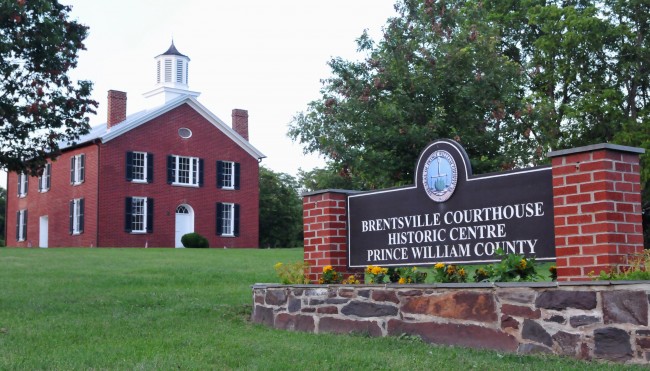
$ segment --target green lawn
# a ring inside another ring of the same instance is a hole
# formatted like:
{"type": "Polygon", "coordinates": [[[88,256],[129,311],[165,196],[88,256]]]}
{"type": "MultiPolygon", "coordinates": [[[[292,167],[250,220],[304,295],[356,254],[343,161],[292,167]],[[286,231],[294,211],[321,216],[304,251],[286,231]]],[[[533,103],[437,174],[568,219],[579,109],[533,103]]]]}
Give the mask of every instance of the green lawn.
{"type": "Polygon", "coordinates": [[[607,370],[624,367],[549,357],[522,356],[458,348],[433,346],[412,338],[378,338],[279,331],[248,322],[251,311],[251,284],[278,282],[272,266],[278,261],[289,262],[302,259],[302,249],[245,250],[197,249],[18,249],[0,248],[0,370],[86,370],[90,369],[169,370],[243,369],[248,370],[337,370],[360,369],[410,370],[441,369],[521,370],[572,369],[607,370]]]}

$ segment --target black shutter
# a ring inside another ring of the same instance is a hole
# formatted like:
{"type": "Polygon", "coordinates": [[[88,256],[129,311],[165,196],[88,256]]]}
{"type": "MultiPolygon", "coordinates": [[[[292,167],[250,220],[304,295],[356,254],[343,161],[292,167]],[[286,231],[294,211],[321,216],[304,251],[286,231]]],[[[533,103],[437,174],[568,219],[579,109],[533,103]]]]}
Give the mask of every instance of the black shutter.
{"type": "Polygon", "coordinates": [[[51,187],[51,164],[47,164],[46,167],[47,173],[46,184],[46,188],[48,191],[51,187]]]}
{"type": "Polygon", "coordinates": [[[154,167],[153,165],[154,163],[153,158],[153,154],[151,153],[147,153],[147,183],[152,183],[153,181],[153,171],[154,167]]]}
{"type": "Polygon", "coordinates": [[[85,156],[86,155],[82,154],[80,156],[80,173],[79,182],[81,183],[85,181],[85,156]]]}
{"type": "Polygon", "coordinates": [[[74,155],[70,160],[70,164],[71,168],[70,173],[70,183],[73,184],[75,180],[75,162],[76,158],[74,155]]]}
{"type": "Polygon", "coordinates": [[[240,189],[240,163],[234,163],[234,187],[236,190],[240,189]]]}
{"type": "Polygon", "coordinates": [[[240,230],[239,226],[240,222],[240,208],[239,204],[234,204],[234,227],[233,232],[234,236],[239,236],[240,230]]]}
{"type": "Polygon", "coordinates": [[[17,173],[17,196],[20,197],[21,193],[22,176],[21,173],[17,173]]]}
{"type": "Polygon", "coordinates": [[[28,218],[28,211],[26,208],[23,212],[23,233],[22,238],[23,240],[27,240],[27,236],[28,218]]]}
{"type": "Polygon", "coordinates": [[[217,164],[217,175],[216,182],[217,188],[223,188],[223,181],[222,177],[224,164],[223,161],[219,161],[218,159],[217,164]]]}
{"type": "Polygon", "coordinates": [[[78,229],[78,233],[83,233],[84,229],[84,214],[85,202],[83,198],[78,200],[79,204],[79,213],[78,218],[79,222],[78,229]]]}
{"type": "Polygon", "coordinates": [[[127,197],[125,203],[125,231],[129,233],[132,231],[132,199],[131,197],[127,197]]]}
{"type": "Polygon", "coordinates": [[[168,155],[167,160],[167,183],[171,185],[174,181],[175,175],[175,165],[176,159],[173,155],[168,155]]]}
{"type": "Polygon", "coordinates": [[[20,219],[21,213],[22,212],[18,211],[16,213],[16,232],[15,237],[16,235],[16,241],[19,241],[21,236],[20,235],[20,230],[21,218],[20,219]]]}
{"type": "Polygon", "coordinates": [[[148,233],[152,233],[153,231],[153,226],[154,206],[154,202],[153,198],[147,198],[147,218],[146,222],[147,224],[146,229],[148,233]]]}
{"type": "Polygon", "coordinates": [[[71,200],[69,204],[69,233],[72,234],[73,234],[74,228],[74,200],[71,200]]]}
{"type": "Polygon", "coordinates": [[[129,151],[127,152],[126,153],[126,177],[127,181],[132,181],[133,179],[133,152],[129,151]]]}
{"type": "Polygon", "coordinates": [[[200,187],[202,187],[204,183],[204,161],[203,159],[199,159],[198,169],[199,171],[198,175],[199,177],[198,182],[200,187]]]}
{"type": "Polygon", "coordinates": [[[223,210],[222,203],[216,203],[216,235],[220,236],[222,235],[223,215],[223,210]]]}

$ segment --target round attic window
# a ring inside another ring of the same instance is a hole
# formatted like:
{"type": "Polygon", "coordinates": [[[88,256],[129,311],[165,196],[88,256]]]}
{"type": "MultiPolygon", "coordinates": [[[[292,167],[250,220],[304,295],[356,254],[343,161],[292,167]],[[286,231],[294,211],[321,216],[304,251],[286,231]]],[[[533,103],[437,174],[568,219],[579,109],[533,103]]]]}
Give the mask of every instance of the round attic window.
{"type": "Polygon", "coordinates": [[[178,131],[179,136],[184,139],[187,139],[191,137],[192,136],[192,132],[190,129],[186,128],[180,128],[178,131]]]}

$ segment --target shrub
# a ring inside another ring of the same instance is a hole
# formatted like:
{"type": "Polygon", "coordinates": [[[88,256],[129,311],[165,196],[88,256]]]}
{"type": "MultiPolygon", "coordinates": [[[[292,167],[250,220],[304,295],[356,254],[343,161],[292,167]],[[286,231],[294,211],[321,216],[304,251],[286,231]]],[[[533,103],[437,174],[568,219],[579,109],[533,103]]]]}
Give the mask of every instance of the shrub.
{"type": "Polygon", "coordinates": [[[526,258],[525,256],[516,254],[505,254],[502,249],[497,249],[496,254],[501,257],[501,261],[476,270],[474,276],[474,282],[504,282],[535,281],[540,278],[536,269],[537,265],[534,258],[526,258]]]}
{"type": "Polygon", "coordinates": [[[365,271],[369,276],[370,278],[369,283],[374,284],[379,284],[383,283],[384,279],[388,273],[388,269],[387,268],[383,268],[379,266],[368,265],[365,271]]]}
{"type": "MultiPolygon", "coordinates": [[[[402,267],[396,269],[397,275],[398,276],[397,283],[400,284],[420,284],[424,283],[427,276],[427,272],[420,271],[415,267],[402,267]]],[[[392,277],[391,278],[391,282],[393,282],[392,277]]]]}
{"type": "Polygon", "coordinates": [[[209,248],[209,243],[207,239],[201,235],[197,233],[192,232],[184,235],[181,238],[181,242],[185,248],[209,248]]]}
{"type": "Polygon", "coordinates": [[[309,267],[308,263],[301,261],[297,261],[297,262],[285,264],[279,262],[275,264],[274,268],[279,277],[282,284],[309,284],[310,282],[307,276],[306,272],[309,267]]]}
{"type": "Polygon", "coordinates": [[[456,265],[450,264],[438,263],[434,265],[433,276],[434,282],[449,283],[463,283],[467,282],[467,273],[465,269],[456,265]]]}
{"type": "Polygon", "coordinates": [[[323,267],[323,272],[321,278],[319,279],[319,283],[324,284],[337,284],[341,283],[343,279],[342,275],[335,270],[331,265],[326,265],[328,266],[323,267]]]}
{"type": "Polygon", "coordinates": [[[616,267],[609,272],[601,271],[599,275],[595,276],[593,271],[588,274],[593,280],[650,280],[650,273],[647,269],[650,265],[650,250],[644,250],[644,252],[637,255],[629,261],[629,266],[616,267]]]}

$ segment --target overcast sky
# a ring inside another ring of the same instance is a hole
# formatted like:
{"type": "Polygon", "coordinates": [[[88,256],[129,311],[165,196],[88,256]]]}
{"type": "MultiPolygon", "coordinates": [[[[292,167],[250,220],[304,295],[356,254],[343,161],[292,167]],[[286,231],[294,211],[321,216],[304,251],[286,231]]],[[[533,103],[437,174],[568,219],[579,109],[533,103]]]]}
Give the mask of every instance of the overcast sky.
{"type": "Polygon", "coordinates": [[[355,41],[365,29],[377,40],[388,18],[395,15],[394,0],[250,0],[244,1],[232,0],[59,0],[64,4],[73,6],[71,17],[90,27],[85,50],[80,53],[79,65],[71,74],[74,79],[90,80],[94,83],[93,98],[100,103],[96,116],[91,117],[91,127],[106,122],[106,98],[108,89],[127,91],[127,114],[138,112],[146,107],[142,94],[153,89],[155,82],[155,66],[154,57],[166,51],[173,39],[178,50],[189,57],[189,89],[201,93],[198,100],[227,124],[231,123],[232,108],[246,109],[249,113],[249,139],[254,146],[267,156],[261,164],[275,171],[296,175],[299,168],[307,170],[324,164],[320,157],[302,155],[302,147],[287,137],[288,126],[295,114],[306,109],[307,103],[319,97],[320,80],[331,76],[327,61],[332,58],[359,59],[355,41]]]}

